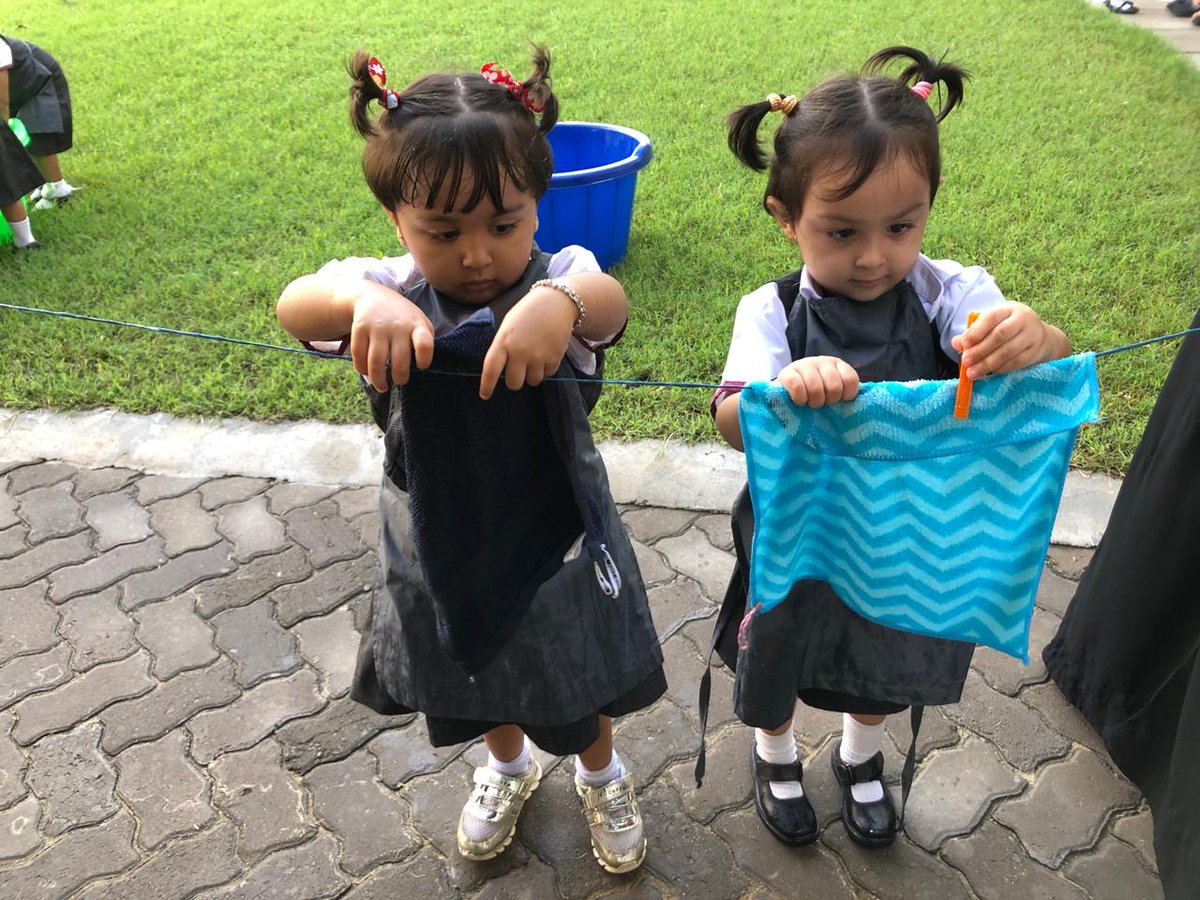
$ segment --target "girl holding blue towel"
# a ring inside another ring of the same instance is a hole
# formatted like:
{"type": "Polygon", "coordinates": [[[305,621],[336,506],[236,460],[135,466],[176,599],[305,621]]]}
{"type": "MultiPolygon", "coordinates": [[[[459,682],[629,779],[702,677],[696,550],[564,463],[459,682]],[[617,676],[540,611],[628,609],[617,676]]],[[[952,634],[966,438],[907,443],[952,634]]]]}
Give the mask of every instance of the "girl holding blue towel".
{"type": "MultiPolygon", "coordinates": [[[[961,102],[967,75],[961,68],[907,47],[889,47],[869,58],[862,75],[825,80],[800,98],[772,94],[729,115],[729,147],[746,166],[769,171],[763,206],[800,252],[804,265],[741,298],[727,361],[712,408],[720,434],[736,449],[743,449],[738,412],[740,388],[749,382],[777,380],[796,404],[814,407],[854,399],[862,381],[951,378],[961,361],[973,379],[1069,355],[1068,339],[1026,305],[1006,301],[985,269],[921,254],[925,225],[940,182],[939,122],[961,102]],[[783,114],[768,160],[756,135],[763,119],[773,112],[783,114]],[[945,96],[936,115],[927,99],[937,85],[945,96]],[[897,59],[905,65],[896,79],[878,73],[897,59]],[[968,312],[982,314],[965,336],[968,312]]],[[[713,637],[713,647],[736,672],[735,705],[739,718],[756,729],[751,758],[757,811],[771,834],[787,844],[802,845],[817,839],[818,821],[805,792],[792,723],[796,698],[814,707],[843,713],[843,734],[832,749],[831,765],[843,791],[842,818],[850,838],[867,847],[888,846],[899,826],[895,804],[883,784],[882,740],[886,716],[913,707],[916,727],[922,706],[958,702],[974,645],[902,632],[869,622],[847,607],[825,581],[805,580],[794,583],[785,602],[758,616],[747,597],[754,514],[745,489],[732,510],[737,564],[713,637]]]]}
{"type": "Polygon", "coordinates": [[[359,51],[352,62],[351,119],[365,141],[363,173],[408,255],[393,258],[336,260],[288,285],[276,309],[282,327],[300,339],[351,354],[385,439],[385,470],[381,491],[380,579],[373,598],[371,627],[363,634],[352,696],[383,714],[423,712],[431,742],[439,747],[483,737],[489,751],[458,822],[457,843],[464,858],[488,860],[509,846],[521,809],[542,778],[529,741],[552,755],[576,754],[575,781],[597,861],[609,872],[628,872],[642,864],[646,843],[631,774],[613,749],[612,719],[650,705],[665,692],[662,657],[633,550],[616,510],[586,418],[599,397],[604,353],[624,331],[628,307],[623,288],[580,246],[544,254],[534,245],[538,201],[549,185],[553,164],[546,135],[557,119],[558,104],[550,85],[548,56],[538,48],[531,77],[521,82],[493,62],[472,73],[430,75],[394,91],[379,60],[359,51]]]}

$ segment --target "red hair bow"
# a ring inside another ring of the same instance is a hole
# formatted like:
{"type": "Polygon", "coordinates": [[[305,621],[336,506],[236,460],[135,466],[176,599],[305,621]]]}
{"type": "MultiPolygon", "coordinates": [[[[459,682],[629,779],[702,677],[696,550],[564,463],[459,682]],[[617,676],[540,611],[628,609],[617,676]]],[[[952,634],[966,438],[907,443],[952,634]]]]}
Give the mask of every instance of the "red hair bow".
{"type": "Polygon", "coordinates": [[[529,111],[535,114],[540,114],[544,109],[544,102],[532,96],[527,86],[522,82],[515,80],[507,69],[494,62],[488,62],[482,66],[481,71],[484,78],[491,83],[504,85],[511,95],[521,102],[529,111]]]}
{"type": "Polygon", "coordinates": [[[400,104],[400,95],[393,90],[386,88],[387,76],[383,65],[377,58],[371,57],[368,61],[367,70],[371,79],[382,92],[378,102],[388,110],[396,109],[400,104]]]}

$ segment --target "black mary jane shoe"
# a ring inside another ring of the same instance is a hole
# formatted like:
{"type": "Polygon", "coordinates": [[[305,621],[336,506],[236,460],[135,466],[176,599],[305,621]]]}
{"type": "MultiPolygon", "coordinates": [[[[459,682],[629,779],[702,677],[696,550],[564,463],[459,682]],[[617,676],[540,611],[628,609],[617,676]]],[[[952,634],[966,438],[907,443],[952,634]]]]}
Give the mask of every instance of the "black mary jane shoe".
{"type": "Polygon", "coordinates": [[[882,799],[870,802],[859,802],[854,799],[851,789],[852,785],[878,780],[882,782],[883,766],[883,752],[878,752],[870,760],[853,766],[846,763],[840,758],[840,740],[833,745],[831,756],[831,765],[836,779],[842,787],[843,796],[842,809],[842,819],[849,835],[855,842],[866,847],[881,848],[893,843],[896,831],[897,815],[893,799],[885,784],[882,799]]]}
{"type": "Polygon", "coordinates": [[[771,793],[770,782],[802,781],[802,767],[798,761],[790,764],[775,764],[764,762],[758,756],[754,744],[749,748],[755,795],[755,805],[759,816],[768,830],[780,841],[791,846],[800,846],[809,844],[816,840],[819,830],[815,812],[807,796],[790,799],[778,799],[771,793]]]}

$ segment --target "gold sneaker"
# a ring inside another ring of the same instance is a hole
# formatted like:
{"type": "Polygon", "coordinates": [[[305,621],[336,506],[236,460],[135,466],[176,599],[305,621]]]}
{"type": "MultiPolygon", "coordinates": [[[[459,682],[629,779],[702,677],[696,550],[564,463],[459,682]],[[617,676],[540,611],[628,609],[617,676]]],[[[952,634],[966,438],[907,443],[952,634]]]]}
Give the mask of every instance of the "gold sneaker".
{"type": "Polygon", "coordinates": [[[593,853],[600,865],[609,873],[625,873],[638,868],[646,856],[646,842],[643,832],[643,823],[634,791],[632,775],[627,772],[624,776],[599,787],[588,787],[576,775],[575,784],[589,828],[593,853]]]}
{"type": "Polygon", "coordinates": [[[518,816],[524,804],[540,783],[543,771],[536,760],[532,760],[529,770],[522,776],[506,776],[486,766],[476,768],[473,777],[475,787],[460,816],[457,832],[458,849],[464,858],[479,861],[490,859],[502,852],[510,843],[514,835],[518,816]]]}

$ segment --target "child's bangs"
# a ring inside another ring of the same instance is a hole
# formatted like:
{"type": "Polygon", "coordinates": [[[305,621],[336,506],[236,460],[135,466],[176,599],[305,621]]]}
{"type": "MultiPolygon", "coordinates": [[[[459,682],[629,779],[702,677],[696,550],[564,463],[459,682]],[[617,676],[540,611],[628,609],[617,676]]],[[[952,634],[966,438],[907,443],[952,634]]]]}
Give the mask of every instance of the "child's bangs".
{"type": "Polygon", "coordinates": [[[830,161],[825,173],[841,181],[839,188],[823,199],[833,202],[844,200],[860,188],[881,164],[895,159],[900,149],[882,131],[872,128],[862,128],[843,136],[835,149],[830,147],[826,158],[830,161]]]}
{"type": "MultiPolygon", "coordinates": [[[[525,142],[541,138],[535,131],[522,136],[491,115],[468,118],[430,117],[404,134],[406,146],[396,161],[397,196],[401,203],[432,209],[439,206],[444,212],[470,212],[486,198],[497,209],[504,208],[503,195],[507,184],[522,192],[531,191],[539,196],[545,188],[539,185],[535,169],[536,147],[532,153],[525,142]]],[[[548,145],[545,151],[547,171],[550,167],[548,145]]]]}
{"type": "Polygon", "coordinates": [[[829,148],[825,158],[831,161],[824,172],[840,180],[840,185],[832,194],[825,197],[826,201],[835,202],[846,199],[859,189],[881,166],[891,165],[900,159],[908,159],[920,172],[928,174],[930,165],[921,145],[905,142],[898,132],[872,128],[863,128],[845,136],[836,148],[829,148]],[[840,164],[832,162],[839,159],[845,160],[840,164]]]}

